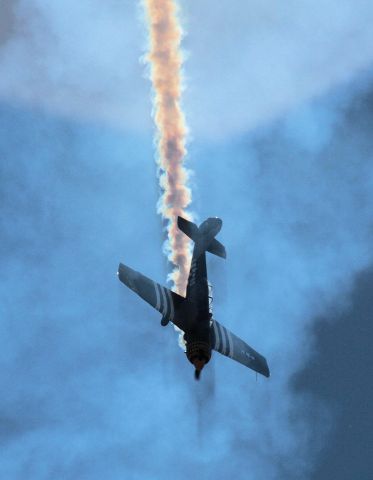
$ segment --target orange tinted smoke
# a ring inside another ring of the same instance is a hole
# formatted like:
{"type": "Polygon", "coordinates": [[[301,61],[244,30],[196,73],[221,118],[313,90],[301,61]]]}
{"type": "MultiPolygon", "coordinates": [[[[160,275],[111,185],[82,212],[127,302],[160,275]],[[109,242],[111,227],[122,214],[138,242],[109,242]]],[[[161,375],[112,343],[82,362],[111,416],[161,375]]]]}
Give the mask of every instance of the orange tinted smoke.
{"type": "Polygon", "coordinates": [[[154,117],[157,128],[157,160],[160,170],[160,185],[163,191],[158,206],[158,211],[167,221],[168,242],[166,246],[168,259],[176,266],[170,276],[178,293],[184,294],[186,288],[190,258],[190,243],[187,237],[179,231],[176,224],[178,214],[191,220],[191,215],[185,211],[191,200],[191,192],[188,186],[188,172],[183,164],[186,153],[185,141],[187,132],[185,120],[180,104],[182,81],[182,67],[183,59],[180,50],[180,45],[182,33],[177,16],[177,8],[174,0],[144,0],[147,14],[150,32],[150,47],[147,57],[151,67],[151,78],[154,90],[154,117]]]}

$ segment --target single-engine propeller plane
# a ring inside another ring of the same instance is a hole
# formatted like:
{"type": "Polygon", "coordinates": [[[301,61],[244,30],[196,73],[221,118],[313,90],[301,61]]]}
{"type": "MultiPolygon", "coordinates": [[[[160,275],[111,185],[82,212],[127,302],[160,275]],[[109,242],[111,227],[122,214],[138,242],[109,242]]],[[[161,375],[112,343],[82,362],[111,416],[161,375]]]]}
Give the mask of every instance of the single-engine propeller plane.
{"type": "Polygon", "coordinates": [[[184,332],[184,338],[186,345],[186,355],[188,359],[195,367],[195,378],[199,379],[201,371],[210,360],[212,349],[240,363],[265,376],[270,377],[269,369],[265,358],[219,323],[212,317],[211,296],[210,285],[207,278],[206,257],[206,251],[226,259],[225,247],[215,238],[222,226],[222,220],[218,218],[208,218],[199,227],[193,223],[181,217],[178,217],[178,228],[195,242],[185,298],[157,283],[127,266],[119,263],[118,276],[121,281],[162,314],[161,325],[165,326],[171,322],[184,332]]]}

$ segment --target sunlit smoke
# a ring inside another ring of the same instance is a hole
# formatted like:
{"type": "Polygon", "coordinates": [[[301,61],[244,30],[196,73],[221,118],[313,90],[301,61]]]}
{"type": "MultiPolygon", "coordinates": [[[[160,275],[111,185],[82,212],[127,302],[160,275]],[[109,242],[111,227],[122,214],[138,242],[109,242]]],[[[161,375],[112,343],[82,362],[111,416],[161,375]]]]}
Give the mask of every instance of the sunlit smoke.
{"type": "Polygon", "coordinates": [[[182,31],[178,18],[177,6],[174,0],[144,0],[150,32],[150,47],[146,58],[151,68],[151,76],[154,92],[154,117],[157,128],[157,161],[159,168],[160,185],[162,189],[162,193],[158,206],[158,211],[166,221],[168,237],[166,244],[166,252],[170,261],[175,267],[169,278],[173,281],[175,290],[182,295],[185,293],[190,262],[190,243],[187,237],[178,230],[176,221],[178,215],[191,219],[191,214],[185,211],[191,201],[191,192],[188,186],[189,173],[183,164],[186,153],[186,141],[187,127],[180,103],[182,87],[182,70],[183,58],[180,48],[182,31]]]}

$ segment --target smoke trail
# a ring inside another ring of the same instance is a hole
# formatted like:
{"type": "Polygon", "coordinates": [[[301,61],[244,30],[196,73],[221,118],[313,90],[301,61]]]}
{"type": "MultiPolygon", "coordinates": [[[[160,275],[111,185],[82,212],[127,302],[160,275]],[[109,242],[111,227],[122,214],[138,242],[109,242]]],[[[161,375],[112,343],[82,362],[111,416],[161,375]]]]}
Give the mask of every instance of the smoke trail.
{"type": "Polygon", "coordinates": [[[154,117],[157,128],[157,161],[160,171],[160,185],[163,191],[158,206],[158,211],[167,222],[168,239],[166,243],[166,250],[169,260],[175,267],[169,278],[173,281],[175,290],[181,294],[185,292],[190,261],[190,243],[186,236],[178,230],[176,220],[178,215],[191,219],[191,215],[185,210],[191,201],[191,192],[187,185],[189,174],[183,163],[186,152],[185,142],[187,131],[185,120],[180,104],[182,85],[182,67],[183,59],[180,49],[182,32],[177,15],[177,7],[174,0],[144,0],[150,31],[150,48],[146,58],[151,67],[151,78],[154,90],[154,117]]]}

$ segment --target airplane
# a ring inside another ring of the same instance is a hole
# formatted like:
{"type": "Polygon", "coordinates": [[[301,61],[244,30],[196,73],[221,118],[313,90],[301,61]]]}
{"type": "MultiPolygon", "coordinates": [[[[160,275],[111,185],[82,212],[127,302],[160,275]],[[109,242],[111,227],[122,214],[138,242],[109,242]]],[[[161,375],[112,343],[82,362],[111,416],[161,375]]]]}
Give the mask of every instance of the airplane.
{"type": "Polygon", "coordinates": [[[234,360],[267,377],[271,375],[265,358],[213,318],[212,313],[212,297],[210,293],[210,285],[207,278],[206,257],[206,251],[222,258],[226,258],[225,248],[215,237],[222,228],[222,220],[216,217],[208,218],[199,226],[179,216],[177,221],[178,227],[181,231],[194,241],[194,246],[186,293],[186,298],[159,284],[120,262],[118,272],[119,280],[132,290],[162,314],[161,325],[166,326],[170,321],[184,332],[184,340],[186,344],[186,355],[188,359],[195,367],[195,378],[199,380],[202,369],[209,361],[213,350],[234,360]]]}

